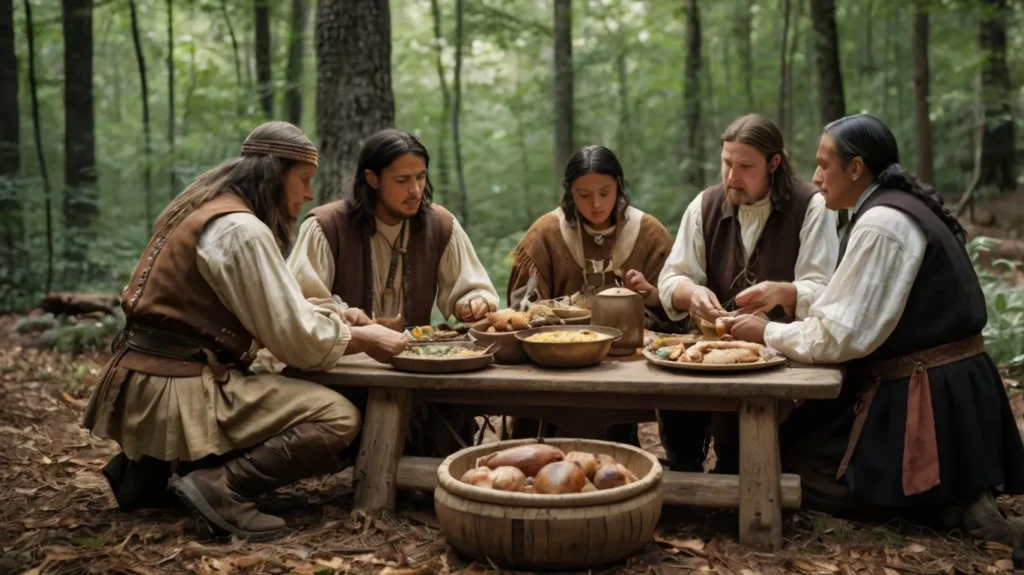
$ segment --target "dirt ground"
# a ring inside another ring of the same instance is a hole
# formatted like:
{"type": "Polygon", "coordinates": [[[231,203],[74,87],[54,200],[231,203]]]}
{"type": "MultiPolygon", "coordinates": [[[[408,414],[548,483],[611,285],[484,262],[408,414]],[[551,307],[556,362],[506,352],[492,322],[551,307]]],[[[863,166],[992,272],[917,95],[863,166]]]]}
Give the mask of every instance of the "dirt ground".
{"type": "MultiPolygon", "coordinates": [[[[99,470],[116,451],[116,444],[90,436],[77,423],[106,356],[100,353],[74,357],[37,349],[33,339],[11,333],[15,317],[0,316],[0,573],[106,573],[301,574],[380,573],[384,574],[479,573],[496,570],[496,566],[474,563],[456,554],[446,543],[433,512],[432,493],[400,493],[398,513],[372,517],[351,514],[351,472],[304,481],[260,499],[261,509],[284,517],[291,528],[287,536],[266,544],[214,539],[190,511],[120,513],[99,470]]],[[[881,525],[850,522],[807,511],[784,512],[785,547],[777,553],[757,553],[737,545],[737,513],[665,506],[655,539],[629,560],[590,573],[689,573],[755,574],[798,573],[807,575],[856,574],[1000,573],[1012,571],[1011,549],[998,544],[973,540],[958,531],[938,532],[898,522],[881,525]]],[[[992,227],[968,226],[971,232],[1003,238],[1019,238],[1024,227],[1024,191],[978,204],[996,218],[992,227]]],[[[640,431],[644,445],[660,455],[656,427],[646,426],[640,431]]],[[[1024,512],[1024,497],[1002,497],[1000,506],[1024,512]]]]}

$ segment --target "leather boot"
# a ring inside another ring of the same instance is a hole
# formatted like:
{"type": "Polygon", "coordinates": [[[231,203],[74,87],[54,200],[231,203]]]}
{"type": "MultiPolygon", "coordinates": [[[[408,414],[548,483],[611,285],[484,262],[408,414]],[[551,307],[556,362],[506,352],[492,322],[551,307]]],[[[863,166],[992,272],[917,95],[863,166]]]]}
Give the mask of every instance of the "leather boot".
{"type": "Polygon", "coordinates": [[[325,434],[317,424],[307,423],[292,428],[256,447],[249,452],[218,467],[194,471],[176,481],[172,488],[178,496],[218,530],[250,540],[264,540],[276,537],[283,533],[285,522],[280,518],[259,512],[251,499],[297,480],[319,474],[339,472],[352,460],[341,461],[339,454],[346,445],[336,436],[325,434]]]}
{"type": "Polygon", "coordinates": [[[975,500],[964,512],[962,518],[962,525],[969,534],[976,538],[999,543],[1013,547],[1019,547],[1021,543],[1022,525],[1018,518],[1013,518],[1012,522],[1006,518],[997,505],[991,492],[986,491],[975,500]]]}

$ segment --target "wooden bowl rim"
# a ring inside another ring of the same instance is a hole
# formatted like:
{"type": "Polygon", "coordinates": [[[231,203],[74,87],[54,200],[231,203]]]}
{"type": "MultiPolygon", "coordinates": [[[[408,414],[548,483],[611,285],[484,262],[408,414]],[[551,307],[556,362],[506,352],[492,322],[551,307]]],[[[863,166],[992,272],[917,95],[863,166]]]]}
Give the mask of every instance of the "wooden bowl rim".
{"type": "Polygon", "coordinates": [[[438,484],[447,491],[468,500],[515,507],[536,507],[567,508],[586,507],[624,501],[653,488],[660,488],[663,474],[663,469],[657,457],[639,448],[627,444],[580,438],[545,438],[544,443],[558,447],[564,444],[583,442],[587,444],[614,447],[638,453],[652,464],[650,471],[634,483],[610,489],[585,493],[550,495],[500,491],[466,484],[451,475],[450,466],[458,459],[469,456],[474,461],[480,457],[507,448],[537,443],[536,439],[510,440],[465,448],[447,457],[438,468],[438,484]]]}

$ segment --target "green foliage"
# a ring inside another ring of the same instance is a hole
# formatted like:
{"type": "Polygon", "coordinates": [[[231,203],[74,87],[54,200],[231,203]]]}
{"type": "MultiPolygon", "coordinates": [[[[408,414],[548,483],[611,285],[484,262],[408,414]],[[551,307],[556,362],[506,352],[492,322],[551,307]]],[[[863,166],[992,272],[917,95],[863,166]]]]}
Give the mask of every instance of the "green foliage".
{"type": "Polygon", "coordinates": [[[58,327],[58,321],[51,312],[41,316],[35,317],[26,316],[19,319],[14,325],[13,330],[17,333],[30,333],[41,332],[58,327]]]}
{"type": "Polygon", "coordinates": [[[119,308],[115,313],[106,316],[101,320],[84,319],[80,321],[73,317],[63,317],[59,324],[43,332],[40,338],[40,345],[44,348],[54,348],[64,353],[78,354],[85,351],[101,349],[109,345],[111,340],[124,327],[124,317],[119,308]]]}
{"type": "Polygon", "coordinates": [[[986,340],[986,349],[998,364],[1024,365],[1024,287],[1012,285],[1005,280],[1005,276],[1012,276],[1022,270],[1022,262],[1002,259],[994,260],[989,268],[978,263],[982,252],[991,251],[992,239],[985,237],[976,237],[968,245],[968,251],[975,265],[979,280],[985,294],[988,311],[988,322],[983,332],[986,340]]]}

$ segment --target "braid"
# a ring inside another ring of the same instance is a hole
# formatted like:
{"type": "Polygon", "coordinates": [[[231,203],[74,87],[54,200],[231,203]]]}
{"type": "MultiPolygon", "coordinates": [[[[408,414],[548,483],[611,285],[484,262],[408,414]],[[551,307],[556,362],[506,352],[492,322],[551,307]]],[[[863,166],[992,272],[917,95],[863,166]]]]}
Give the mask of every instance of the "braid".
{"type": "Polygon", "coordinates": [[[897,163],[889,166],[878,176],[878,182],[882,187],[902,190],[913,195],[922,201],[938,217],[961,243],[966,244],[967,233],[959,221],[943,204],[943,199],[933,187],[922,182],[914,175],[902,169],[902,167],[897,163]]]}

